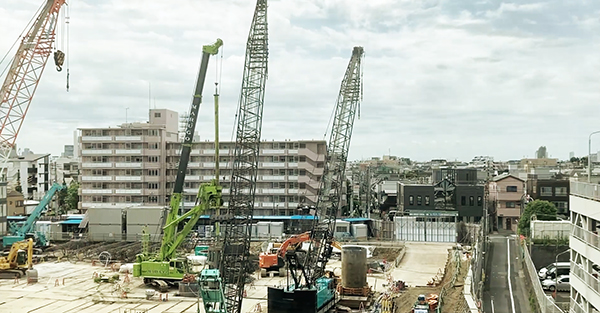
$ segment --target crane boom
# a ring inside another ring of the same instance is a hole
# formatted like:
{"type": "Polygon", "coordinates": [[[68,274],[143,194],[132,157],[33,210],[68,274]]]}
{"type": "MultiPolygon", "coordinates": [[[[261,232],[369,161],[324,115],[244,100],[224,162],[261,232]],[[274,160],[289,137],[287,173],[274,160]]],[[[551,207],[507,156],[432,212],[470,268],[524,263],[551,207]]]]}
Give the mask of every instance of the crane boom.
{"type": "MultiPolygon", "coordinates": [[[[183,217],[179,217],[179,210],[181,202],[185,178],[192,148],[192,144],[198,115],[202,99],[202,94],[209,60],[211,55],[217,54],[219,49],[223,43],[221,39],[217,39],[216,44],[203,46],[203,53],[199,72],[187,121],[185,131],[175,184],[170,201],[170,211],[164,229],[163,237],[159,257],[160,260],[165,260],[173,257],[177,246],[178,246],[184,238],[178,238],[177,234],[178,224],[174,221],[180,222],[183,217]]],[[[193,224],[188,221],[190,229],[195,225],[195,221],[193,224]]],[[[198,199],[202,199],[199,195],[198,199]]],[[[200,216],[199,214],[196,219],[200,216]]]]}
{"type": "Polygon", "coordinates": [[[223,226],[223,238],[219,271],[225,285],[225,300],[227,313],[240,313],[241,311],[246,272],[248,265],[248,253],[250,245],[252,216],[253,212],[258,168],[265,85],[267,77],[268,47],[267,0],[257,0],[253,18],[250,29],[246,49],[244,70],[238,109],[238,121],[236,131],[236,140],[234,152],[230,192],[226,220],[223,226]]]}
{"type": "Polygon", "coordinates": [[[203,52],[201,64],[186,125],[185,136],[183,142],[176,180],[170,202],[170,210],[163,228],[161,247],[157,255],[152,257],[144,251],[136,256],[136,262],[133,266],[133,277],[143,277],[146,284],[155,283],[164,291],[167,283],[181,280],[189,270],[187,259],[178,259],[175,252],[196,224],[200,216],[209,208],[221,206],[221,198],[222,188],[218,183],[216,179],[200,185],[197,197],[197,204],[186,213],[179,215],[185,177],[190,155],[197,118],[202,99],[202,93],[210,56],[216,54],[223,43],[221,39],[217,39],[216,44],[203,46],[203,52]]]}
{"type": "Polygon", "coordinates": [[[56,34],[55,30],[57,25],[59,12],[66,0],[47,0],[34,22],[23,38],[10,67],[0,90],[0,159],[0,178],[3,174],[11,152],[16,142],[17,137],[38,85],[48,59],[51,53],[56,34]]]}
{"type": "Polygon", "coordinates": [[[319,215],[319,220],[315,219],[311,233],[312,241],[318,243],[309,249],[303,267],[306,287],[315,286],[316,280],[324,275],[326,264],[331,256],[336,218],[341,204],[346,167],[350,142],[356,113],[362,97],[362,70],[361,63],[364,52],[363,47],[354,47],[353,51],[342,82],[336,104],[333,124],[328,145],[325,166],[319,190],[316,215],[319,215]]]}

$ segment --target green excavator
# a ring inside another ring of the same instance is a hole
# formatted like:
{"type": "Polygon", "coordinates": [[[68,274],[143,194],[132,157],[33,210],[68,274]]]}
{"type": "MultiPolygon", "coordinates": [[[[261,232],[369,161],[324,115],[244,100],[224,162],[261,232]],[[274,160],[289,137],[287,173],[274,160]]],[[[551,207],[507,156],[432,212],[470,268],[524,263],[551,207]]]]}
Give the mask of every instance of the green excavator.
{"type": "MultiPolygon", "coordinates": [[[[195,226],[200,216],[210,208],[222,206],[222,188],[219,183],[219,162],[216,161],[216,177],[212,182],[200,184],[195,206],[185,213],[180,215],[184,182],[192,148],[192,143],[199,110],[202,100],[202,93],[210,57],[217,54],[223,43],[220,38],[214,44],[203,46],[203,55],[185,131],[175,184],[170,200],[170,210],[163,227],[162,242],[159,252],[153,256],[146,249],[136,256],[136,261],[133,266],[133,277],[143,277],[145,284],[157,286],[162,292],[168,290],[169,286],[183,279],[185,275],[191,272],[191,267],[186,257],[177,257],[177,249],[195,226]]],[[[218,92],[215,92],[215,129],[216,159],[219,160],[218,133],[218,92]]]]}

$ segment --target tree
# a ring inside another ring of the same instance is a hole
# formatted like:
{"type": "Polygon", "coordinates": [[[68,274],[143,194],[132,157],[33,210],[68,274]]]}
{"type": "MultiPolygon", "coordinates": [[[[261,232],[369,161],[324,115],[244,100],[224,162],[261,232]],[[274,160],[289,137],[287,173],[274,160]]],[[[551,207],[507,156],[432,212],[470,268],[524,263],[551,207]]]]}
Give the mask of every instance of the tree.
{"type": "Polygon", "coordinates": [[[542,200],[535,200],[528,203],[524,210],[524,211],[520,218],[518,225],[521,233],[527,235],[529,234],[530,226],[530,222],[533,215],[535,215],[537,220],[556,220],[557,213],[557,209],[554,204],[548,201],[542,200]]]}
{"type": "Polygon", "coordinates": [[[75,181],[72,181],[69,186],[67,190],[67,194],[64,201],[65,201],[65,207],[67,211],[71,211],[79,209],[78,208],[79,198],[78,191],[79,187],[79,183],[75,181]]]}
{"type": "MultiPolygon", "coordinates": [[[[65,214],[67,210],[66,206],[66,202],[68,194],[68,188],[65,188],[57,192],[57,196],[58,210],[55,214],[65,214]]],[[[63,183],[64,186],[67,183],[63,183]]]]}
{"type": "Polygon", "coordinates": [[[17,176],[15,190],[16,191],[20,193],[22,193],[22,187],[20,183],[20,171],[17,171],[17,176]]]}

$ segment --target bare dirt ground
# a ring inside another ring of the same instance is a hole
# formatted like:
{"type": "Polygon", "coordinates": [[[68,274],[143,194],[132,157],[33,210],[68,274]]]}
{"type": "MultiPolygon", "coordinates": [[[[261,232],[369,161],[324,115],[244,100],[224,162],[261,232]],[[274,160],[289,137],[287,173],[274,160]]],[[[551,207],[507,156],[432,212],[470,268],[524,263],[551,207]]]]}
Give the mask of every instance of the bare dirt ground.
{"type": "Polygon", "coordinates": [[[394,262],[394,261],[398,256],[404,247],[395,248],[383,247],[376,247],[373,252],[372,260],[373,259],[381,260],[385,260],[388,262],[394,262]]]}
{"type": "Polygon", "coordinates": [[[448,257],[450,261],[446,264],[444,276],[440,284],[436,286],[426,287],[410,287],[400,293],[396,298],[396,313],[409,313],[413,305],[417,299],[418,295],[439,294],[444,286],[448,286],[447,291],[442,301],[442,312],[455,312],[456,308],[462,305],[464,301],[462,293],[465,278],[467,273],[469,261],[461,259],[461,264],[460,271],[453,286],[450,286],[451,281],[456,269],[456,265],[453,261],[454,257],[453,255],[454,251],[450,251],[448,257]]]}

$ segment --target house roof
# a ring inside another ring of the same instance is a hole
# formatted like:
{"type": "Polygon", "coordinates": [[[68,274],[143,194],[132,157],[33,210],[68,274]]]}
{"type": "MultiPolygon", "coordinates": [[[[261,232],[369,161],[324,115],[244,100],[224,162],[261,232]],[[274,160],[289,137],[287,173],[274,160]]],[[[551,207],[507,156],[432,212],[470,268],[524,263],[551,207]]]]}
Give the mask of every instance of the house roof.
{"type": "Polygon", "coordinates": [[[7,197],[17,197],[21,196],[22,198],[23,194],[22,193],[15,190],[10,190],[12,191],[8,192],[7,197]]]}
{"type": "Polygon", "coordinates": [[[9,161],[27,162],[31,162],[36,161],[44,157],[49,156],[51,155],[49,154],[35,154],[31,153],[23,156],[15,157],[17,158],[13,158],[9,161]]]}
{"type": "Polygon", "coordinates": [[[497,182],[506,178],[511,177],[520,181],[524,182],[524,180],[518,177],[508,173],[504,173],[500,175],[498,175],[492,178],[493,181],[497,182]]]}

